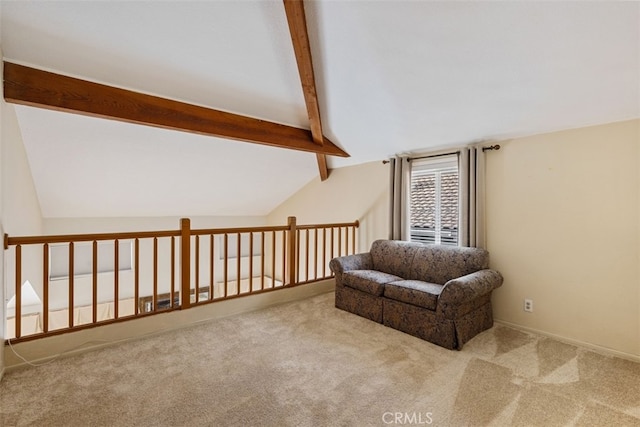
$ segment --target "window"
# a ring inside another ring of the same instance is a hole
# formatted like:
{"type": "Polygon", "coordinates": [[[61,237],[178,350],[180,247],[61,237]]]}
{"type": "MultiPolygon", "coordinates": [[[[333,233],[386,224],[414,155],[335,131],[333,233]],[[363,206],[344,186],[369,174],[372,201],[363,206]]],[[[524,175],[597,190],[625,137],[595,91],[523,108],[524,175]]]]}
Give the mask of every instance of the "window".
{"type": "Polygon", "coordinates": [[[410,231],[411,241],[418,242],[451,245],[458,245],[459,209],[459,186],[458,163],[457,154],[445,156],[413,160],[411,172],[410,211],[411,226],[410,231]]]}

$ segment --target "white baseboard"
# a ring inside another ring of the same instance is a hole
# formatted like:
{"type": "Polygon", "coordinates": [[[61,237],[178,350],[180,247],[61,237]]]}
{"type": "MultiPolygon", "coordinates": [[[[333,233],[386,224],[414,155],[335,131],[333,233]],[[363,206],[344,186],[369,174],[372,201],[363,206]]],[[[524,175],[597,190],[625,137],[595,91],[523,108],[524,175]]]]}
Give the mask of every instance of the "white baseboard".
{"type": "Polygon", "coordinates": [[[334,278],[309,284],[253,295],[202,305],[185,310],[178,310],[146,317],[48,337],[4,346],[4,372],[9,373],[16,369],[44,363],[59,357],[67,357],[124,342],[131,341],[173,330],[180,329],[216,319],[249,312],[330,292],[336,288],[334,278]],[[25,362],[23,358],[30,362],[25,362]]]}
{"type": "Polygon", "coordinates": [[[582,341],[561,336],[533,328],[531,328],[508,322],[496,319],[494,322],[511,328],[555,339],[562,342],[591,350],[603,354],[629,360],[640,363],[640,355],[636,355],[628,353],[582,341]]]}

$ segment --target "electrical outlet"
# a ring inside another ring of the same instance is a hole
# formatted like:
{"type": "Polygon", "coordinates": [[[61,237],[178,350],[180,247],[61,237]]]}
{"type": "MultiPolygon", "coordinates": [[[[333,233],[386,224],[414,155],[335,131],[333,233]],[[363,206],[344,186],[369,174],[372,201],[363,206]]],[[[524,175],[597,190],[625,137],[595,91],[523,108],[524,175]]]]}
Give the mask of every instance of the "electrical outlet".
{"type": "Polygon", "coordinates": [[[533,312],[533,301],[534,300],[525,298],[524,301],[524,307],[523,307],[525,312],[533,312]]]}

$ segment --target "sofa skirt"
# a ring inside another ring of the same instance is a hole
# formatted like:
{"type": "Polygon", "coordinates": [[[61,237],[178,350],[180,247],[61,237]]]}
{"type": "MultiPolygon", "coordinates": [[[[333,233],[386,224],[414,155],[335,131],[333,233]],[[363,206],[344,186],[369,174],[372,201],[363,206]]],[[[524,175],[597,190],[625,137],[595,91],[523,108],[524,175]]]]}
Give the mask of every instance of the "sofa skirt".
{"type": "Polygon", "coordinates": [[[383,306],[382,297],[372,295],[346,286],[337,285],[335,289],[335,307],[358,315],[381,324],[383,320],[383,306]]]}
{"type": "Polygon", "coordinates": [[[461,350],[464,344],[479,333],[493,326],[492,307],[490,301],[454,320],[438,317],[434,311],[397,301],[383,298],[383,325],[396,329],[446,348],[461,350]]]}
{"type": "Polygon", "coordinates": [[[481,332],[490,328],[493,326],[492,305],[491,306],[490,296],[487,296],[486,303],[478,307],[472,311],[460,317],[455,320],[455,326],[458,343],[458,348],[461,349],[462,345],[481,332]]]}
{"type": "Polygon", "coordinates": [[[435,311],[394,300],[369,294],[346,286],[335,286],[335,306],[338,308],[425,340],[448,349],[462,349],[463,345],[479,333],[493,326],[492,308],[490,295],[474,302],[474,306],[469,306],[465,308],[466,313],[454,319],[447,319],[442,316],[437,316],[435,311]],[[482,300],[481,305],[475,305],[482,300]]]}
{"type": "Polygon", "coordinates": [[[454,321],[445,319],[438,319],[435,312],[430,310],[401,302],[384,298],[383,303],[384,318],[383,323],[384,325],[401,331],[449,349],[457,349],[457,344],[454,321]]]}

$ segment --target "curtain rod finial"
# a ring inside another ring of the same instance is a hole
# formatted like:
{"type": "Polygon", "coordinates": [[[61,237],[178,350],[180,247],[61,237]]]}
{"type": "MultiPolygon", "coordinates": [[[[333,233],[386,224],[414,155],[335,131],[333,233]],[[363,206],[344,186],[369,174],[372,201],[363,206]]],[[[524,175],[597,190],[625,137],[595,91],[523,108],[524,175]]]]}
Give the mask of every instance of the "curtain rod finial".
{"type": "Polygon", "coordinates": [[[495,144],[487,147],[483,147],[482,150],[483,152],[489,150],[499,150],[501,148],[499,144],[495,144]]]}

